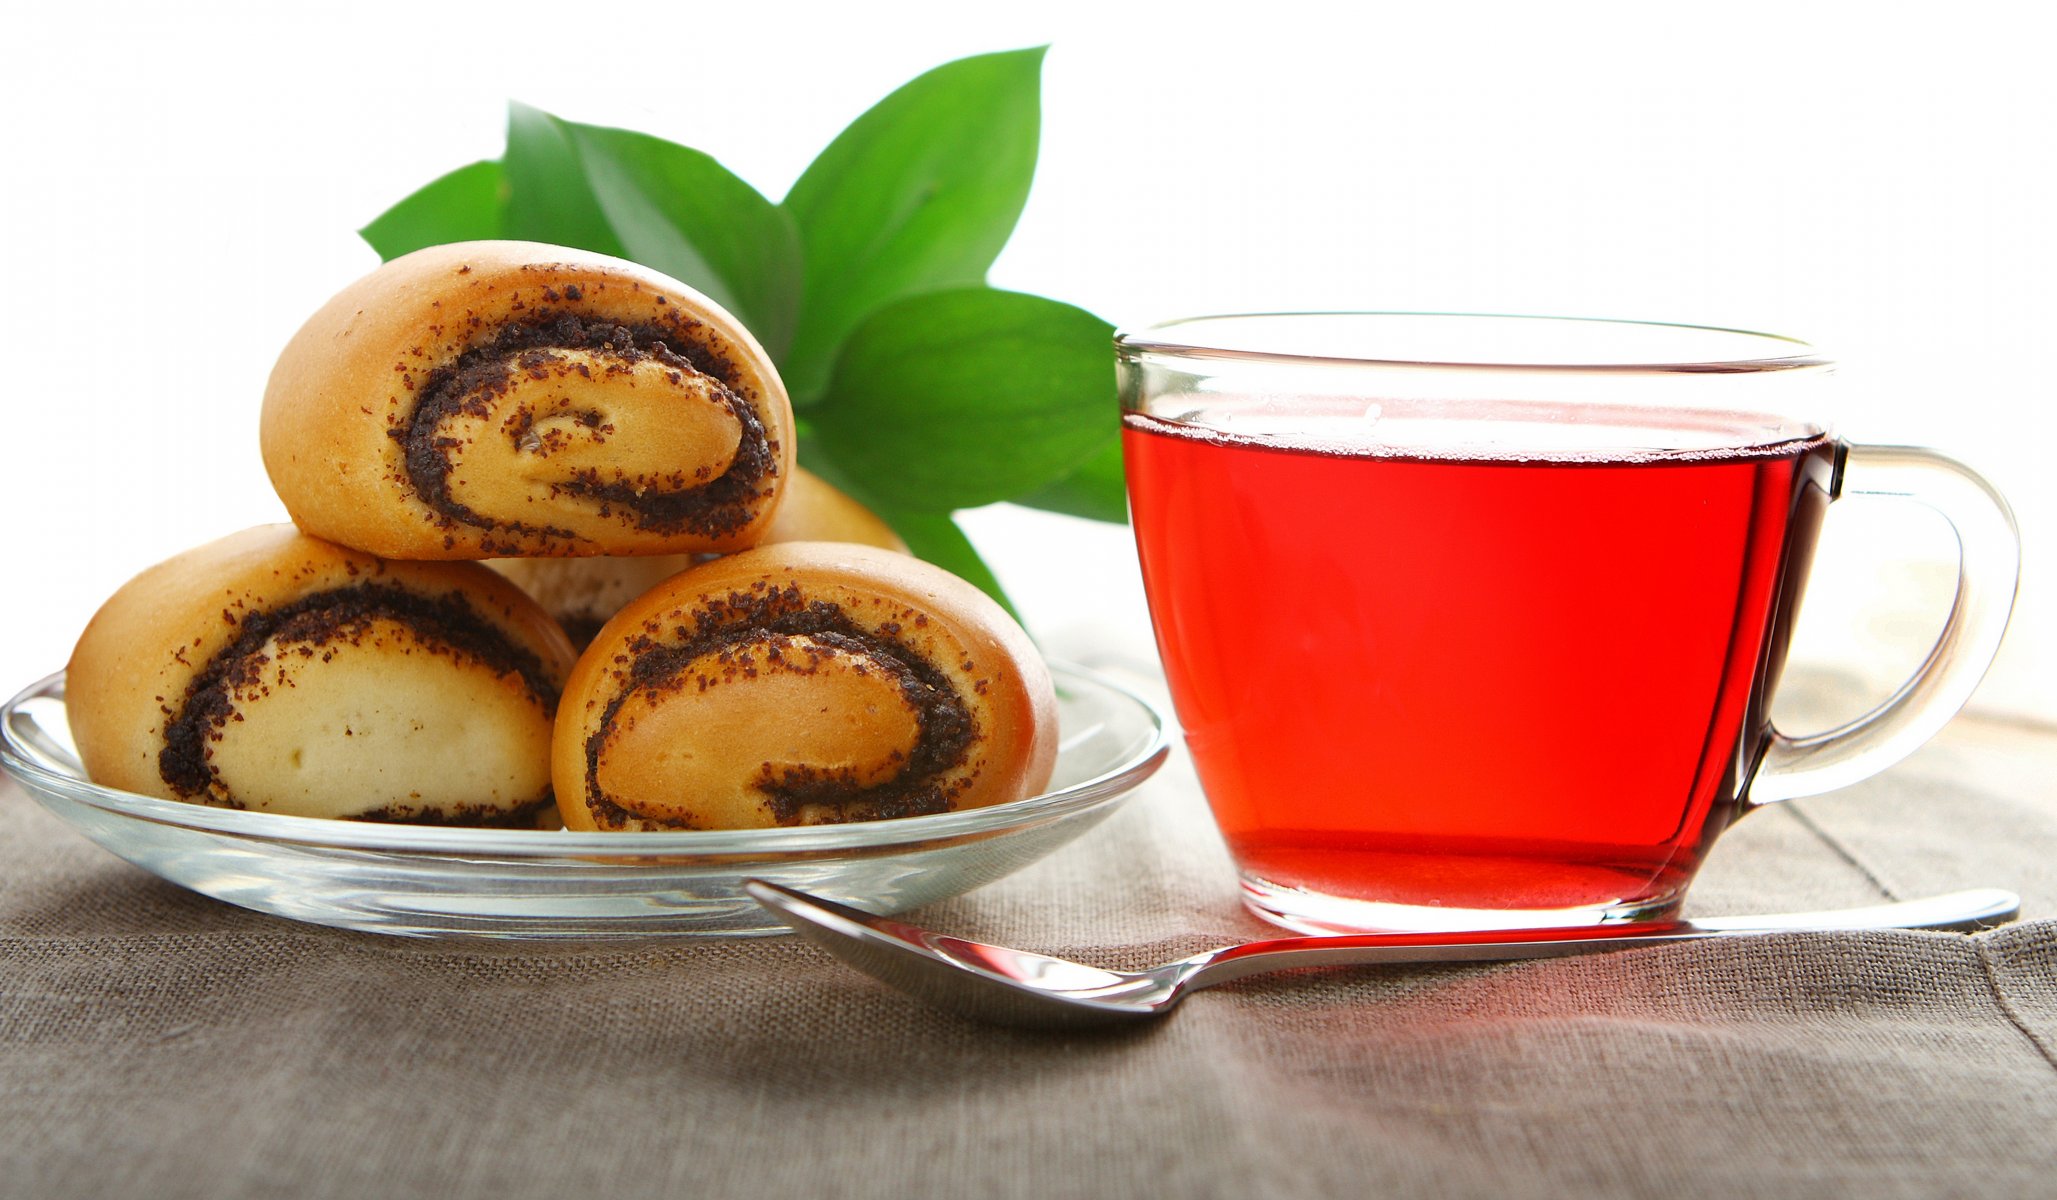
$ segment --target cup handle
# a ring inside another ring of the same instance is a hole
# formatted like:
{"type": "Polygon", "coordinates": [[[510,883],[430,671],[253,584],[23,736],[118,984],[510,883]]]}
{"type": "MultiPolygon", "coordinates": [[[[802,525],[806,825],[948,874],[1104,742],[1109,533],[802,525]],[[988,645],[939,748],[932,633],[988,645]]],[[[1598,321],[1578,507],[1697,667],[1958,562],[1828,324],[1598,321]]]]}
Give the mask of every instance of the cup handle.
{"type": "Polygon", "coordinates": [[[1793,738],[1773,728],[1748,793],[1750,807],[1839,789],[1874,774],[1901,760],[1939,731],[1966,702],[1992,662],[2011,614],[2018,582],[2020,554],[2017,526],[2006,501],[1978,473],[1946,456],[1921,448],[1844,444],[1836,494],[1894,497],[1926,504],[1950,523],[1960,546],[1957,585],[1950,613],[1940,636],[1914,675],[1880,706],[1848,724],[1823,733],[1793,738]]]}

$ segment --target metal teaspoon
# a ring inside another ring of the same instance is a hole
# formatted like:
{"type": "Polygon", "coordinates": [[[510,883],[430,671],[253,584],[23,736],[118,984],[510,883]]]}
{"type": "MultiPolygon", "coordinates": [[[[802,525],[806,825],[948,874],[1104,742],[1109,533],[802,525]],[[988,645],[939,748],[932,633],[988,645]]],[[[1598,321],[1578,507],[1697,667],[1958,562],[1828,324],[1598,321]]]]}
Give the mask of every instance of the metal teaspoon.
{"type": "Polygon", "coordinates": [[[1364,964],[1519,960],[1780,932],[1839,932],[1878,929],[1974,930],[2007,922],[2019,914],[2019,896],[2001,889],[1978,889],[1868,907],[1797,913],[1697,919],[1598,933],[1591,929],[1376,934],[1272,939],[1227,946],[1136,972],[1115,972],[1041,954],[951,937],[759,880],[744,882],[747,892],[798,932],[846,963],[922,1000],[982,1021],[1027,1027],[1078,1028],[1131,1022],[1166,1015],[1190,992],[1244,976],[1283,969],[1364,964]]]}

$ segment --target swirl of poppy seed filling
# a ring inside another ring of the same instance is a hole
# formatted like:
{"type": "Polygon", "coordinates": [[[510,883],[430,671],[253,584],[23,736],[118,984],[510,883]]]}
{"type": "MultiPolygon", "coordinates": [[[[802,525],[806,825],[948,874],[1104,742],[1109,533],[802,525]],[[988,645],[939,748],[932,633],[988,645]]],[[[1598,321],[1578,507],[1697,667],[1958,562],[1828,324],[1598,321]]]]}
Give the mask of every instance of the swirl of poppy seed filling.
{"type": "Polygon", "coordinates": [[[916,717],[918,735],[900,770],[888,780],[869,786],[858,783],[851,770],[766,766],[754,782],[778,825],[797,825],[805,814],[812,823],[841,823],[947,812],[972,780],[943,778],[966,762],[977,735],[976,722],[947,676],[922,656],[890,635],[895,626],[866,631],[832,603],[807,600],[796,585],[757,593],[733,593],[695,616],[695,634],[683,642],[662,645],[646,634],[631,641],[628,684],[607,705],[585,746],[588,808],[601,828],[622,828],[642,816],[607,795],[598,780],[601,756],[619,710],[635,693],[680,690],[690,685],[690,665],[711,655],[719,663],[729,662],[739,648],[764,645],[777,656],[782,639],[800,636],[839,652],[862,657],[896,685],[916,717]]]}
{"type": "MultiPolygon", "coordinates": [[[[734,363],[693,340],[689,333],[648,324],[629,325],[545,311],[529,319],[504,325],[488,340],[427,374],[408,422],[388,433],[404,447],[406,475],[418,496],[445,521],[532,538],[579,539],[571,530],[481,514],[451,497],[449,480],[461,442],[441,432],[445,422],[456,415],[487,416],[492,403],[509,390],[518,374],[538,376],[558,361],[557,351],[598,353],[625,364],[654,360],[674,370],[711,377],[724,404],[741,426],[741,437],[729,469],[708,483],[682,489],[637,488],[629,483],[603,481],[595,470],[583,470],[556,485],[560,491],[632,513],[638,528],[660,534],[688,533],[708,537],[726,536],[750,523],[763,492],[762,482],[773,473],[777,448],[752,404],[741,395],[734,363]]],[[[519,554],[522,545],[510,542],[505,552],[519,554]]]]}
{"type": "MultiPolygon", "coordinates": [[[[270,657],[262,651],[269,642],[310,655],[330,643],[354,643],[380,618],[408,627],[426,644],[470,657],[501,675],[517,674],[532,700],[548,715],[554,714],[559,695],[540,658],[479,615],[460,595],[427,596],[387,584],[366,583],[316,593],[280,607],[243,616],[238,638],[208,661],[192,680],[177,710],[169,709],[158,764],[161,777],[177,796],[237,809],[247,807],[230,794],[210,762],[208,746],[236,716],[234,692],[257,684],[270,657]]],[[[554,800],[548,789],[540,798],[513,810],[475,806],[422,812],[385,809],[360,814],[348,819],[423,824],[451,824],[526,827],[554,800]]]]}

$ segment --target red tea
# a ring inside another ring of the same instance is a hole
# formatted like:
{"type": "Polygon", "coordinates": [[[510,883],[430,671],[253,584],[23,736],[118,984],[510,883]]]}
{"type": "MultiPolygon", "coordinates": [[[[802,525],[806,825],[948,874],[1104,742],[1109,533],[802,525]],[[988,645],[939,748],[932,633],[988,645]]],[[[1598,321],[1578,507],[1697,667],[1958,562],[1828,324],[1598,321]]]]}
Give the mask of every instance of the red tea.
{"type": "MultiPolygon", "coordinates": [[[[1172,695],[1206,795],[1259,908],[1267,891],[1305,891],[1354,901],[1451,909],[1655,912],[1675,902],[1737,802],[1767,728],[1764,707],[1779,666],[1833,471],[1834,443],[1822,436],[1765,448],[1434,456],[1405,449],[1408,417],[1386,409],[1376,445],[1346,437],[1296,446],[1128,414],[1123,439],[1141,563],[1172,695]]],[[[1446,415],[1413,440],[1459,442],[1446,415]]],[[[1460,419],[1495,420],[1490,404],[1460,419]]]]}

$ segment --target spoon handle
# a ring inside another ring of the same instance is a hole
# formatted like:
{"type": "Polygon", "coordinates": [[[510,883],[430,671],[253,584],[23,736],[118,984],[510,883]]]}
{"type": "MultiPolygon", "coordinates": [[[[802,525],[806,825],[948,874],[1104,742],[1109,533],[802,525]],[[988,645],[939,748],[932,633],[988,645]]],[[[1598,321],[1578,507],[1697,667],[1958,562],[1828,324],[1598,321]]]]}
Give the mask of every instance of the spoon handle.
{"type": "Polygon", "coordinates": [[[1600,932],[1590,928],[1545,931],[1517,930],[1461,933],[1398,933],[1270,939],[1227,947],[1187,959],[1193,970],[1183,981],[1190,987],[1206,987],[1251,974],[1308,967],[1417,962],[1505,961],[1566,956],[1646,946],[1791,931],[1842,932],[1882,929],[1978,929],[2010,920],[2019,912],[2019,896],[2001,889],[1975,889],[1865,908],[1721,918],[1619,927],[1617,932],[1600,932]]]}

